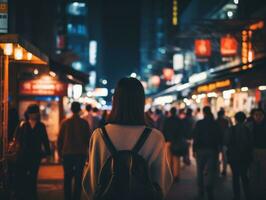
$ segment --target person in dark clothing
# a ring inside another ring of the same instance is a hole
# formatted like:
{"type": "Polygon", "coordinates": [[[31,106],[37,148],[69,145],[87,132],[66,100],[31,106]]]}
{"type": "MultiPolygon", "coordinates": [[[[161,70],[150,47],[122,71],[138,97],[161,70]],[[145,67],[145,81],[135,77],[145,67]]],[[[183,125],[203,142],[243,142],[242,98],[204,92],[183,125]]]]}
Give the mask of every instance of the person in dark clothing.
{"type": "MultiPolygon", "coordinates": [[[[224,141],[226,131],[227,131],[230,126],[230,122],[228,118],[225,117],[225,113],[224,109],[221,109],[218,113],[217,123],[220,125],[223,141],[224,141]]],[[[227,161],[226,148],[225,144],[223,144],[222,151],[221,150],[222,158],[222,176],[226,176],[227,172],[227,161]]]]}
{"type": "Polygon", "coordinates": [[[87,121],[79,116],[80,108],[80,103],[76,102],[72,102],[71,108],[73,115],[69,118],[64,120],[61,125],[58,140],[58,149],[60,158],[63,159],[64,177],[64,200],[79,200],[81,197],[81,185],[83,170],[88,154],[89,146],[89,142],[91,134],[91,130],[87,121]],[[72,191],[72,179],[75,179],[74,186],[74,191],[72,191]]]}
{"type": "Polygon", "coordinates": [[[171,162],[172,172],[175,180],[178,181],[180,176],[180,157],[185,155],[187,152],[187,146],[185,147],[184,148],[182,142],[186,142],[184,137],[183,128],[181,120],[177,117],[177,111],[175,107],[172,107],[170,111],[170,117],[165,119],[163,130],[167,144],[170,149],[171,154],[171,162]]]}
{"type": "Polygon", "coordinates": [[[40,113],[39,106],[35,104],[31,104],[27,109],[25,115],[26,121],[21,124],[17,130],[16,135],[17,141],[19,142],[20,146],[16,162],[16,170],[15,174],[16,182],[16,198],[20,200],[37,200],[37,177],[41,159],[51,154],[49,142],[45,126],[40,120],[40,113]]]}
{"type": "Polygon", "coordinates": [[[207,106],[203,108],[204,119],[200,120],[196,123],[193,135],[194,135],[193,152],[195,158],[197,163],[197,176],[198,192],[199,198],[203,198],[205,190],[204,181],[204,173],[207,172],[207,179],[206,188],[207,192],[208,200],[214,199],[214,195],[213,193],[215,181],[215,177],[217,172],[217,165],[219,152],[221,148],[222,142],[221,144],[222,137],[220,128],[217,122],[215,121],[212,113],[210,107],[207,106]]]}
{"type": "Polygon", "coordinates": [[[250,166],[252,159],[252,139],[250,131],[244,123],[246,118],[245,114],[243,112],[239,112],[235,114],[236,125],[230,128],[227,133],[225,138],[225,142],[228,148],[228,160],[232,171],[233,177],[233,182],[234,200],[240,200],[240,179],[241,179],[246,200],[250,200],[250,192],[249,185],[248,170],[250,166]]]}
{"type": "Polygon", "coordinates": [[[153,114],[151,110],[149,110],[144,113],[145,117],[145,121],[146,125],[152,128],[156,127],[155,126],[155,123],[152,117],[152,113],[153,114]]]}
{"type": "Polygon", "coordinates": [[[253,140],[253,161],[251,166],[250,179],[250,184],[252,192],[252,197],[257,200],[260,200],[265,199],[266,193],[266,139],[266,120],[264,111],[261,109],[255,109],[252,116],[253,118],[249,123],[248,121],[247,125],[250,129],[252,134],[253,140]]]}
{"type": "Polygon", "coordinates": [[[155,113],[156,119],[154,123],[155,127],[156,128],[161,131],[162,131],[163,127],[164,120],[165,120],[163,115],[162,110],[161,111],[158,107],[155,111],[155,113]]]}
{"type": "Polygon", "coordinates": [[[108,120],[108,111],[106,110],[104,110],[101,117],[99,125],[101,127],[106,125],[108,120]]]}
{"type": "MultiPolygon", "coordinates": [[[[182,121],[183,123],[184,128],[185,127],[184,132],[187,142],[188,140],[189,149],[191,148],[192,144],[192,137],[193,131],[196,121],[192,115],[193,111],[193,110],[189,108],[188,107],[186,111],[186,115],[185,117],[182,121]]],[[[186,165],[190,165],[191,163],[189,152],[188,150],[187,153],[184,157],[184,162],[186,165]]]]}

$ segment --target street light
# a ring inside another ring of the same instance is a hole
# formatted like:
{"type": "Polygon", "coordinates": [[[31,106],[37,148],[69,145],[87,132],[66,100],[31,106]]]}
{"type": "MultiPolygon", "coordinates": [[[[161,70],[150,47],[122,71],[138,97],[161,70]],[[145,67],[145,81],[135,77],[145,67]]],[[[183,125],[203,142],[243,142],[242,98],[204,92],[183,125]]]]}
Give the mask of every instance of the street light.
{"type": "Polygon", "coordinates": [[[23,51],[21,47],[19,46],[17,46],[14,51],[14,56],[15,60],[22,60],[23,58],[23,51]]]}
{"type": "Polygon", "coordinates": [[[11,43],[7,43],[6,45],[5,43],[4,50],[4,55],[9,56],[13,54],[13,44],[11,43]]]}
{"type": "Polygon", "coordinates": [[[133,72],[134,73],[131,73],[130,77],[135,78],[137,77],[137,74],[133,72]]]}
{"type": "Polygon", "coordinates": [[[27,60],[31,60],[33,55],[31,54],[33,53],[28,52],[27,55],[27,60]]]}

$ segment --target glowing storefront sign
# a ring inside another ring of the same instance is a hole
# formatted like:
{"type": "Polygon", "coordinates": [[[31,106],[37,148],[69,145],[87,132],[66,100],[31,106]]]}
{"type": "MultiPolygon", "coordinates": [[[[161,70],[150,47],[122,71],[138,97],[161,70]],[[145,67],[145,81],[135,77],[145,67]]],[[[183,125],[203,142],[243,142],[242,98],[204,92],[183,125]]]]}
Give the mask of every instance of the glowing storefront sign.
{"type": "Polygon", "coordinates": [[[202,73],[194,74],[191,76],[190,75],[189,81],[190,83],[194,83],[205,80],[206,78],[207,80],[207,73],[205,72],[200,72],[202,73]]]}
{"type": "Polygon", "coordinates": [[[237,54],[238,45],[237,40],[233,37],[229,35],[226,36],[221,38],[220,44],[221,48],[221,55],[224,56],[233,56],[237,54]]]}
{"type": "Polygon", "coordinates": [[[45,76],[39,79],[33,80],[22,81],[19,86],[20,90],[19,91],[20,95],[30,95],[43,96],[47,95],[51,96],[65,96],[67,91],[67,85],[57,80],[52,79],[45,76]]]}
{"type": "Polygon", "coordinates": [[[215,90],[221,88],[227,87],[231,85],[231,81],[228,79],[229,80],[219,81],[212,83],[200,86],[197,88],[197,92],[199,93],[206,92],[210,92],[215,90]]]}
{"type": "Polygon", "coordinates": [[[211,55],[211,41],[208,39],[199,39],[195,40],[195,55],[199,57],[210,57],[211,55]]]}

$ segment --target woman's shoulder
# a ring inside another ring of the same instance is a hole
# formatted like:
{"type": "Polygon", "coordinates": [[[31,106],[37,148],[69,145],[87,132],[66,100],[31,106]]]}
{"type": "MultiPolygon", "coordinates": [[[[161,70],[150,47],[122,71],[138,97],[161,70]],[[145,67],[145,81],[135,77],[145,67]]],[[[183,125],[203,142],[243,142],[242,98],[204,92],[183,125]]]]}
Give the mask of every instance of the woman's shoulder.
{"type": "MultiPolygon", "coordinates": [[[[149,137],[150,138],[153,140],[158,141],[164,141],[164,137],[162,132],[157,129],[148,127],[146,127],[151,129],[151,133],[149,137]]],[[[94,130],[91,137],[92,140],[100,140],[98,139],[102,137],[101,134],[101,128],[98,128],[94,130]]]]}

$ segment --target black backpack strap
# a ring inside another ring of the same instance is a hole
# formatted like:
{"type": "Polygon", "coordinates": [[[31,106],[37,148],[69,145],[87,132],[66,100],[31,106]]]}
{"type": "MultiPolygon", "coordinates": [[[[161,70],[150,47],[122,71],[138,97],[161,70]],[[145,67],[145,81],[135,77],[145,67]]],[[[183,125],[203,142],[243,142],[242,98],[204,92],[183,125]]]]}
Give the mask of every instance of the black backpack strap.
{"type": "Polygon", "coordinates": [[[144,144],[146,140],[150,134],[152,130],[153,129],[149,128],[146,127],[140,137],[135,145],[132,150],[133,152],[137,153],[139,152],[141,148],[144,144]]]}
{"type": "Polygon", "coordinates": [[[100,132],[103,139],[105,143],[105,144],[107,147],[112,156],[114,156],[117,152],[117,151],[110,139],[108,135],[104,126],[102,127],[100,132]]]}

